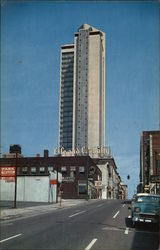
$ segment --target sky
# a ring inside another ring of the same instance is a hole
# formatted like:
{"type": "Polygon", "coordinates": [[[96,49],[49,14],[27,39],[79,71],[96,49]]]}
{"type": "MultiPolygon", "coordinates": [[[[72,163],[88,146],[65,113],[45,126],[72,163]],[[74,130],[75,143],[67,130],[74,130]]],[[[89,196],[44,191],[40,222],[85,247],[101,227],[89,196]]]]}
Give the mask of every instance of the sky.
{"type": "Polygon", "coordinates": [[[106,33],[106,146],[111,146],[111,153],[115,160],[120,175],[124,183],[128,184],[129,195],[133,194],[139,181],[140,155],[140,136],[142,131],[159,129],[159,108],[160,104],[159,95],[160,91],[159,83],[160,79],[159,70],[160,66],[159,51],[160,40],[159,3],[155,1],[83,1],[23,1],[3,0],[1,8],[1,123],[1,154],[8,152],[10,144],[21,144],[23,156],[35,156],[37,152],[43,155],[43,149],[48,149],[51,157],[53,154],[54,148],[58,146],[59,110],[60,75],[60,49],[63,44],[73,43],[74,34],[83,23],[87,23],[96,28],[106,33]],[[129,173],[131,180],[126,180],[129,173]]]}

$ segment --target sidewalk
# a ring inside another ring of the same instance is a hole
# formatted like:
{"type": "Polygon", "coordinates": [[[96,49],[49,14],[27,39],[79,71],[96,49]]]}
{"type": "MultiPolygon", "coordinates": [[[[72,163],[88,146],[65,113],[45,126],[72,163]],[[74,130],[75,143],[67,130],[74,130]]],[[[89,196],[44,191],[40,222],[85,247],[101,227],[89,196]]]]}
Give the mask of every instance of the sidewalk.
{"type": "Polygon", "coordinates": [[[17,202],[17,208],[14,208],[14,202],[12,201],[0,201],[0,221],[18,218],[24,217],[28,217],[42,214],[59,209],[73,207],[71,206],[76,206],[90,202],[92,201],[80,200],[71,200],[73,199],[64,200],[62,199],[61,205],[60,207],[60,203],[56,203],[36,202],[17,202]]]}

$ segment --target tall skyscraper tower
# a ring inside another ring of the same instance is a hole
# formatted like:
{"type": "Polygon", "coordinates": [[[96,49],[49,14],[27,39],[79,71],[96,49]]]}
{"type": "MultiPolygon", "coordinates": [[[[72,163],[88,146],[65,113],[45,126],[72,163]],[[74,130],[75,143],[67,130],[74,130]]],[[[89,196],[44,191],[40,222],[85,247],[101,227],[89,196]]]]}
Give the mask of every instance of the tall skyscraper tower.
{"type": "Polygon", "coordinates": [[[105,146],[105,34],[89,25],[83,24],[78,30],[74,37],[74,44],[62,46],[61,49],[61,64],[60,87],[60,108],[59,141],[59,145],[63,147],[67,150],[75,149],[85,147],[90,149],[105,146]]]}

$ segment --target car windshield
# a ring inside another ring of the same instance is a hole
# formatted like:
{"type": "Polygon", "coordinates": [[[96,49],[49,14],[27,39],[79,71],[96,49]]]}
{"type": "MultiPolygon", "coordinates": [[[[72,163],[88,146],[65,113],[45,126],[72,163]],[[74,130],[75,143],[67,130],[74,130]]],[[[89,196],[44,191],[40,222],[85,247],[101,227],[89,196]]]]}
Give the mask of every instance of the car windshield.
{"type": "Polygon", "coordinates": [[[160,205],[160,197],[152,196],[140,196],[136,198],[136,202],[148,202],[151,203],[149,202],[159,203],[160,205]]]}

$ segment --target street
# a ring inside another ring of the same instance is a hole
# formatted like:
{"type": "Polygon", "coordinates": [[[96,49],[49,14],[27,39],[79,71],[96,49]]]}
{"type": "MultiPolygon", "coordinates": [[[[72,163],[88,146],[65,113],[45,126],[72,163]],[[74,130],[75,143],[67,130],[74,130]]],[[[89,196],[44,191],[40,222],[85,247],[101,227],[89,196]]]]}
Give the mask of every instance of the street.
{"type": "Polygon", "coordinates": [[[0,239],[1,249],[46,249],[66,250],[71,249],[75,250],[90,249],[97,250],[101,249],[108,250],[156,250],[160,249],[159,244],[159,233],[151,227],[142,226],[136,229],[131,227],[130,212],[128,209],[128,205],[123,203],[121,200],[95,200],[94,202],[90,202],[68,208],[62,208],[44,213],[20,218],[16,217],[1,221],[1,234],[0,239]]]}

